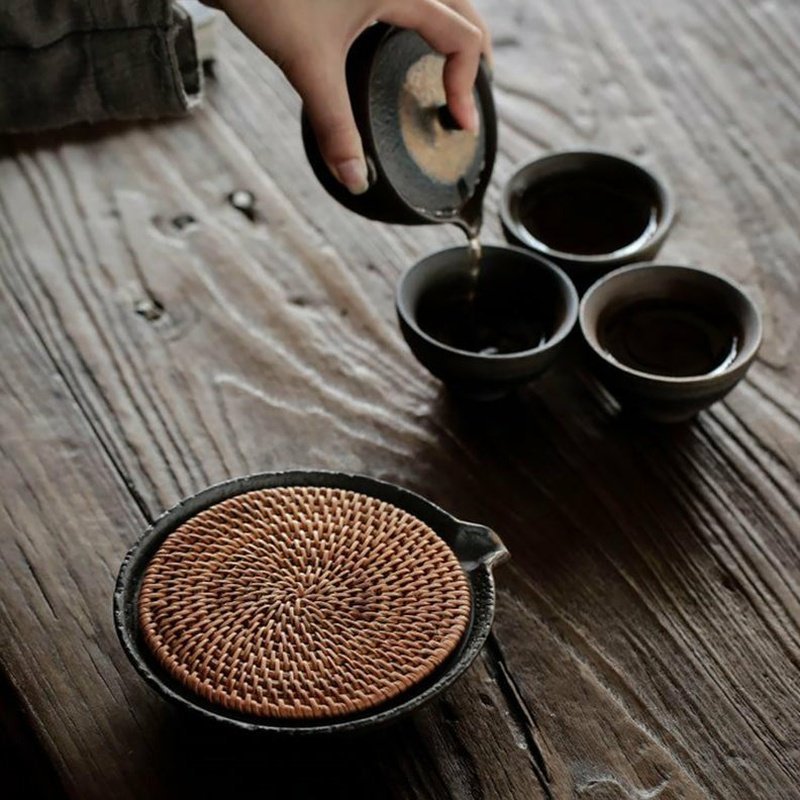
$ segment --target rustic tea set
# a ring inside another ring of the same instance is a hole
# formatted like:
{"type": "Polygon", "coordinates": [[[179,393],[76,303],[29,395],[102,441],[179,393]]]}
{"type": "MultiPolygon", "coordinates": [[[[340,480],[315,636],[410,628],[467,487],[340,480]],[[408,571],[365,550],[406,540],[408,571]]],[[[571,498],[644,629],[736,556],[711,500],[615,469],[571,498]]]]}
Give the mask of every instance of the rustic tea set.
{"type": "MultiPolygon", "coordinates": [[[[254,732],[307,734],[355,731],[384,723],[412,711],[452,684],[474,660],[489,634],[496,603],[492,568],[508,556],[497,535],[485,526],[460,521],[417,494],[371,478],[340,473],[296,471],[253,475],[208,488],[177,505],[153,524],[126,556],[115,587],[115,622],[124,649],[141,676],[163,696],[206,719],[254,732]]],[[[395,301],[401,330],[416,358],[455,392],[483,401],[504,396],[555,363],[577,325],[598,378],[622,406],[659,422],[683,421],[723,396],[744,376],[762,339],[759,310],[740,288],[720,275],[692,267],[652,263],[676,214],[672,194],[663,179],[628,158],[601,152],[565,152],[544,156],[519,167],[503,189],[501,219],[511,246],[455,247],[424,257],[401,277],[395,301]]],[[[396,223],[456,223],[476,242],[497,145],[497,125],[489,76],[482,67],[474,89],[481,120],[478,134],[461,131],[447,111],[441,77],[443,61],[415,33],[377,24],[356,39],[347,60],[348,84],[368,163],[370,188],[353,196],[330,175],[304,118],[303,135],[309,160],[322,185],[343,205],[369,218],[396,223]]]]}

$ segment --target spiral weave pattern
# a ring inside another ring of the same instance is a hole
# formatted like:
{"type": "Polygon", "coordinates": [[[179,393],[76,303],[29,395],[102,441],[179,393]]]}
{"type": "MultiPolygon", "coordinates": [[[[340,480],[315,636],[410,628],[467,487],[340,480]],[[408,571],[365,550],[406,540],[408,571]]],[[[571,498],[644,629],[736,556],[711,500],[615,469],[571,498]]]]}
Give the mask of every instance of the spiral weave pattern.
{"type": "Polygon", "coordinates": [[[261,717],[319,719],[364,711],[393,698],[428,675],[453,651],[467,627],[471,606],[469,584],[453,552],[425,523],[393,505],[352,491],[314,487],[287,487],[258,490],[230,498],[197,514],[166,537],[146,569],[139,593],[139,620],[144,639],[158,661],[173,678],[207,700],[231,710],[261,717]]]}

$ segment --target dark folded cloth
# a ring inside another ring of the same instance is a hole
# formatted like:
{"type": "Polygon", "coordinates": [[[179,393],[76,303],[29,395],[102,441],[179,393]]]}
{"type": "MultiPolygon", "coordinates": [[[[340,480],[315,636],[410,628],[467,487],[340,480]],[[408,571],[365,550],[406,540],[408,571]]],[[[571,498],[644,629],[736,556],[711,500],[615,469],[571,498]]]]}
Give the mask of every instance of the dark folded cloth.
{"type": "Polygon", "coordinates": [[[156,118],[183,114],[200,100],[202,81],[190,16],[169,0],[1,0],[0,5],[0,131],[31,131],[110,119],[156,118]]]}

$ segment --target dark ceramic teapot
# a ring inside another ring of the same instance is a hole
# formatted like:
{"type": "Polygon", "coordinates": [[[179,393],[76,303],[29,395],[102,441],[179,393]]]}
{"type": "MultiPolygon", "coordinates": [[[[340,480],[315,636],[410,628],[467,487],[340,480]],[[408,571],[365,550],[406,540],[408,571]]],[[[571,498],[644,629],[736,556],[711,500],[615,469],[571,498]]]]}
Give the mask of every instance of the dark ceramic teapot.
{"type": "Polygon", "coordinates": [[[367,192],[353,196],[331,173],[322,157],[308,119],[303,112],[303,138],[307,156],[316,175],[329,194],[347,208],[367,218],[393,223],[410,224],[453,222],[472,232],[479,228],[483,197],[491,176],[497,145],[497,123],[488,72],[481,64],[474,90],[480,121],[477,135],[460,129],[447,109],[442,82],[443,56],[436,54],[417,33],[377,23],[365,30],[352,45],[346,61],[346,77],[354,115],[362,140],[371,182],[367,192]]]}

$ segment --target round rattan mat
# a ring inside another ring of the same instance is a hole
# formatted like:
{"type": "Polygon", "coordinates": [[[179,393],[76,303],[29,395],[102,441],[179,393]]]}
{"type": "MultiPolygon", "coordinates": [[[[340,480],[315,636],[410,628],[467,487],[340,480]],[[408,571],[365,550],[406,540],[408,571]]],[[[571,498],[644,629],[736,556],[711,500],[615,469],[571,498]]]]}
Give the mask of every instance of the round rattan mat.
{"type": "Polygon", "coordinates": [[[140,627],[145,641],[160,665],[176,680],[210,702],[241,713],[276,718],[318,719],[360,712],[392,699],[430,674],[455,649],[468,624],[471,610],[470,586],[453,552],[424,522],[391,504],[351,491],[313,487],[284,487],[259,490],[236,496],[205,509],[171,532],[157,550],[143,575],[138,602],[140,627]]]}

